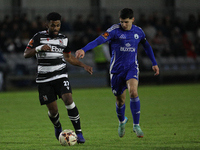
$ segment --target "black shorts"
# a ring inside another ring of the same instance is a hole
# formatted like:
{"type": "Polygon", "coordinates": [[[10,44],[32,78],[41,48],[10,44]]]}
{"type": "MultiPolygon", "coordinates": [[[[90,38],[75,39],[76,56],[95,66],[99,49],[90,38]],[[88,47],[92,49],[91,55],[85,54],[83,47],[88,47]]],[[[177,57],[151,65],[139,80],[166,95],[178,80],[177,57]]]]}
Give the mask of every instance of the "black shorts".
{"type": "Polygon", "coordinates": [[[48,104],[56,100],[57,100],[57,95],[60,99],[62,95],[66,93],[72,93],[71,87],[68,78],[62,78],[60,79],[59,79],[52,81],[44,83],[38,83],[38,87],[39,97],[40,103],[41,105],[48,104]]]}

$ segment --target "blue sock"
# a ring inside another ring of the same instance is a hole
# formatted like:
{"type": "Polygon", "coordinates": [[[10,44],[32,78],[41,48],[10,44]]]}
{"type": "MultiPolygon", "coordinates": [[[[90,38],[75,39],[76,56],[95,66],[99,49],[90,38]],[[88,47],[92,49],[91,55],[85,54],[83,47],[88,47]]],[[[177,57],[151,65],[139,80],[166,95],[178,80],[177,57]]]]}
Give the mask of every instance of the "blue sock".
{"type": "Polygon", "coordinates": [[[119,107],[118,106],[116,102],[116,108],[117,116],[120,122],[124,121],[125,117],[125,103],[123,106],[119,107]]]}
{"type": "Polygon", "coordinates": [[[130,108],[132,113],[133,121],[134,124],[139,124],[140,114],[140,101],[139,97],[135,97],[137,98],[130,98],[130,108]]]}

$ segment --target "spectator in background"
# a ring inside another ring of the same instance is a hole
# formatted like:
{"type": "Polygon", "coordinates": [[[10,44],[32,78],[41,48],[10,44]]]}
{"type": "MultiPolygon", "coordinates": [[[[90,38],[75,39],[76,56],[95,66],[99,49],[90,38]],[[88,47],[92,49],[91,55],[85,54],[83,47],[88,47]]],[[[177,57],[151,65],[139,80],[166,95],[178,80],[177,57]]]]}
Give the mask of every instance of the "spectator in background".
{"type": "Polygon", "coordinates": [[[91,13],[90,16],[89,14],[85,23],[86,28],[89,29],[94,32],[97,32],[97,25],[94,19],[94,17],[91,13]]]}
{"type": "Polygon", "coordinates": [[[169,43],[168,39],[164,36],[162,31],[160,30],[158,30],[153,40],[152,39],[153,45],[152,47],[155,49],[155,53],[157,56],[161,56],[163,52],[165,49],[169,49],[169,43]]]}
{"type": "Polygon", "coordinates": [[[43,20],[42,21],[42,17],[39,15],[35,17],[37,18],[35,20],[37,24],[38,31],[40,31],[46,29],[46,26],[43,20]]]}
{"type": "Polygon", "coordinates": [[[188,19],[186,23],[186,29],[187,31],[191,31],[191,32],[195,33],[197,29],[197,24],[198,26],[195,16],[193,14],[189,14],[188,19]]]}
{"type": "Polygon", "coordinates": [[[60,31],[64,33],[68,33],[72,32],[72,28],[70,23],[68,22],[66,18],[63,17],[61,21],[62,26],[61,27],[60,31]]]}
{"type": "Polygon", "coordinates": [[[11,29],[9,33],[9,37],[13,39],[17,37],[17,36],[21,34],[21,31],[18,23],[16,22],[14,22],[11,27],[11,29]]]}
{"type": "Polygon", "coordinates": [[[73,40],[68,42],[70,42],[70,46],[73,52],[74,51],[77,49],[78,49],[82,47],[82,43],[81,36],[76,33],[76,34],[73,35],[72,39],[73,40]]]}
{"type": "Polygon", "coordinates": [[[165,33],[165,29],[163,24],[161,18],[158,18],[155,23],[154,27],[156,28],[157,32],[160,32],[161,31],[163,35],[165,33]]]}
{"type": "Polygon", "coordinates": [[[102,71],[103,70],[107,70],[109,74],[108,68],[109,69],[110,56],[109,51],[109,47],[108,43],[103,43],[103,44],[96,46],[98,47],[93,48],[94,56],[94,60],[98,70],[102,71]]]}
{"type": "Polygon", "coordinates": [[[173,56],[177,57],[180,56],[186,56],[186,52],[183,46],[182,39],[182,35],[180,29],[177,27],[175,27],[172,31],[171,37],[170,40],[171,40],[170,44],[170,48],[173,56]]]}
{"type": "Polygon", "coordinates": [[[84,32],[85,30],[86,25],[85,24],[83,20],[83,16],[81,15],[77,15],[76,19],[73,24],[73,30],[76,32],[84,32]]]}
{"type": "Polygon", "coordinates": [[[113,25],[113,20],[111,16],[109,15],[107,15],[104,17],[104,21],[102,25],[102,31],[105,32],[109,27],[113,25]]]}
{"type": "Polygon", "coordinates": [[[35,20],[31,22],[30,29],[30,35],[33,36],[36,32],[40,31],[38,25],[38,24],[35,20]]]}
{"type": "Polygon", "coordinates": [[[93,48],[94,56],[94,61],[96,65],[97,69],[97,70],[101,71],[105,71],[106,72],[107,86],[110,86],[110,81],[109,66],[110,58],[109,47],[108,43],[103,43],[103,44],[96,46],[98,47],[93,48]]]}
{"type": "Polygon", "coordinates": [[[7,68],[7,63],[5,59],[2,54],[1,49],[0,52],[0,91],[5,91],[6,89],[6,83],[5,85],[6,81],[5,83],[6,79],[6,75],[7,71],[6,72],[7,68]]]}
{"type": "Polygon", "coordinates": [[[97,36],[97,32],[95,32],[91,29],[93,28],[87,28],[82,38],[86,37],[88,40],[88,42],[83,44],[85,45],[86,44],[90,41],[94,40],[97,36]]]}
{"type": "Polygon", "coordinates": [[[155,18],[154,14],[149,14],[148,19],[147,17],[147,22],[151,24],[153,27],[155,23],[156,18],[155,20],[156,16],[155,18]]]}
{"type": "Polygon", "coordinates": [[[167,16],[164,16],[163,21],[164,33],[163,34],[168,38],[172,37],[171,36],[171,32],[173,28],[173,26],[171,18],[169,15],[165,15],[167,16]]]}
{"type": "Polygon", "coordinates": [[[188,35],[186,33],[184,34],[183,35],[183,39],[182,40],[184,48],[186,51],[187,56],[190,57],[191,57],[195,59],[197,56],[195,50],[194,44],[188,39],[188,35]]]}
{"type": "Polygon", "coordinates": [[[0,33],[0,48],[4,54],[6,51],[6,45],[5,44],[7,39],[6,34],[7,33],[3,30],[1,30],[0,33]]]}
{"type": "Polygon", "coordinates": [[[12,38],[8,38],[5,42],[5,52],[6,52],[10,53],[15,52],[15,44],[12,38]]]}
{"type": "Polygon", "coordinates": [[[154,26],[153,26],[148,22],[147,22],[143,29],[146,35],[146,37],[151,45],[152,41],[154,38],[157,32],[157,31],[154,26]]]}
{"type": "Polygon", "coordinates": [[[20,24],[20,16],[16,14],[12,16],[14,17],[13,18],[11,22],[11,25],[16,24],[20,24]]]}
{"type": "Polygon", "coordinates": [[[146,19],[146,15],[144,14],[140,14],[139,19],[137,22],[137,25],[141,27],[142,28],[146,25],[147,21],[146,19]]]}
{"type": "Polygon", "coordinates": [[[185,31],[185,25],[183,21],[180,17],[177,17],[173,20],[175,20],[174,25],[174,27],[178,27],[180,31],[180,32],[182,35],[185,31]]]}
{"type": "Polygon", "coordinates": [[[5,15],[3,22],[1,24],[1,30],[8,31],[8,30],[11,26],[11,20],[9,15],[5,15]]]}
{"type": "Polygon", "coordinates": [[[195,50],[197,51],[195,51],[198,56],[200,56],[200,37],[198,37],[195,43],[195,50]]]}
{"type": "Polygon", "coordinates": [[[23,15],[22,13],[22,16],[20,20],[20,26],[23,28],[25,26],[27,27],[25,28],[30,27],[30,23],[31,24],[29,20],[28,21],[28,16],[25,12],[23,15]]]}
{"type": "MultiPolygon", "coordinates": [[[[152,43],[152,38],[155,37],[155,33],[160,28],[163,32],[163,37],[170,39],[170,50],[174,56],[186,56],[186,51],[185,47],[181,46],[182,40],[182,36],[186,33],[188,34],[188,38],[193,45],[193,52],[195,51],[196,54],[199,55],[198,44],[198,38],[200,38],[200,14],[197,14],[197,18],[195,18],[195,14],[191,14],[188,16],[188,20],[184,21],[182,18],[174,16],[164,15],[162,19],[157,12],[152,12],[154,13],[149,13],[147,18],[146,14],[141,14],[137,24],[141,24],[141,26],[145,26],[143,28],[149,42],[152,43]],[[179,34],[181,38],[174,37],[178,29],[179,34]],[[171,17],[174,17],[173,21],[171,17]]],[[[24,47],[24,43],[25,43],[37,32],[41,30],[45,29],[45,25],[43,19],[42,21],[42,16],[38,15],[33,20],[29,21],[27,13],[24,13],[20,15],[14,15],[12,16],[6,15],[0,23],[1,30],[0,33],[0,47],[3,53],[10,52],[21,52],[20,47],[24,47]]],[[[71,33],[73,38],[70,42],[73,50],[81,48],[85,42],[93,40],[97,35],[108,28],[113,24],[112,16],[106,15],[102,24],[95,24],[94,18],[92,14],[88,16],[87,20],[83,20],[83,15],[79,14],[74,22],[69,22],[63,17],[61,31],[65,32],[76,31],[71,33]]],[[[169,52],[166,48],[167,52],[161,55],[165,55],[169,52]]],[[[188,51],[190,56],[192,51],[188,51]]]]}
{"type": "MultiPolygon", "coordinates": [[[[30,26],[31,24],[29,20],[28,21],[28,17],[26,13],[24,13],[21,18],[20,21],[21,22],[20,25],[20,29],[21,29],[20,33],[21,35],[20,36],[22,40],[30,39],[29,38],[33,35],[30,35],[30,26]]],[[[24,42],[27,43],[27,41],[24,42]]]]}

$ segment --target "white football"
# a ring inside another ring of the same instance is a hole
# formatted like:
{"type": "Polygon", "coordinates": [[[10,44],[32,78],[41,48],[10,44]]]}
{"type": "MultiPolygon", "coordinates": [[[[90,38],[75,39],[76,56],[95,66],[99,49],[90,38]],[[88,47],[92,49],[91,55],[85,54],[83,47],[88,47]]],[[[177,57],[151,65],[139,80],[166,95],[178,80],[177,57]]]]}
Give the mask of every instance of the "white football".
{"type": "Polygon", "coordinates": [[[68,129],[66,129],[62,131],[59,136],[59,141],[61,145],[66,146],[71,146],[75,145],[77,141],[77,137],[76,133],[72,130],[68,129]]]}

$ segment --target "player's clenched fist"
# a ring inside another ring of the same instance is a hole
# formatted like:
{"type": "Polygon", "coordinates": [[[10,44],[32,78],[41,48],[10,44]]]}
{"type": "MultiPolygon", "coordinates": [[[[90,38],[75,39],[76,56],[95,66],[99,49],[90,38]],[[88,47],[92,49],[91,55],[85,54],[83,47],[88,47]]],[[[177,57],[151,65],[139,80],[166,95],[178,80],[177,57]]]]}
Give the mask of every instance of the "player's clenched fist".
{"type": "Polygon", "coordinates": [[[36,52],[43,51],[51,51],[51,48],[47,45],[39,45],[41,46],[37,46],[35,49],[36,52]]]}
{"type": "Polygon", "coordinates": [[[41,49],[43,51],[51,51],[51,49],[48,45],[44,45],[41,49]]]}

